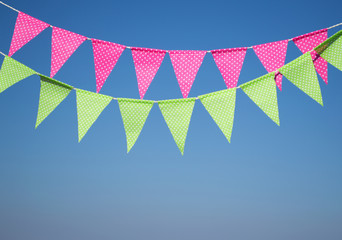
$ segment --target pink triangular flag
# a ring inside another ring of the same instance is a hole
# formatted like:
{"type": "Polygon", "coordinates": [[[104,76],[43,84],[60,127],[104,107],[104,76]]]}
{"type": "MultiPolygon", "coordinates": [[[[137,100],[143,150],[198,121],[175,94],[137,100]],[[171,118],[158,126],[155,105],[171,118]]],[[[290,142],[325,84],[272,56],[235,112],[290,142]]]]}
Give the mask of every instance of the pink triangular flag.
{"type": "Polygon", "coordinates": [[[103,40],[91,39],[93,48],[94,59],[96,79],[96,90],[98,93],[101,89],[104,83],[110,74],[116,64],[122,53],[126,47],[122,45],[115,43],[104,41],[103,40]]]}
{"type": "Polygon", "coordinates": [[[244,60],[247,49],[247,47],[242,47],[242,48],[220,49],[216,50],[212,50],[211,52],[214,58],[215,62],[219,69],[223,77],[226,84],[227,88],[233,88],[237,86],[238,81],[240,73],[244,60]]]}
{"type": "Polygon", "coordinates": [[[327,61],[319,56],[313,49],[320,44],[326,40],[328,35],[327,34],[328,29],[323,29],[309,33],[293,38],[293,41],[296,45],[301,51],[303,53],[313,50],[311,53],[312,59],[314,60],[314,64],[316,69],[318,73],[327,84],[328,82],[328,75],[327,71],[328,65],[327,61]]]}
{"type": "MultiPolygon", "coordinates": [[[[288,40],[283,40],[281,41],[273,42],[259,45],[253,46],[253,49],[263,65],[269,73],[277,70],[283,66],[285,62],[286,54],[287,50],[288,40]]],[[[281,91],[282,89],[282,76],[279,72],[275,78],[276,84],[281,91]]]]}
{"type": "Polygon", "coordinates": [[[20,12],[19,12],[17,18],[13,35],[9,52],[9,54],[7,55],[11,56],[22,47],[30,41],[45,29],[49,27],[50,25],[44,22],[34,18],[24,13],[20,12]]]}
{"type": "Polygon", "coordinates": [[[52,45],[51,66],[50,77],[52,78],[60,69],[63,65],[68,59],[76,50],[87,38],[84,36],[56,27],[53,27],[52,36],[52,45]]]}
{"type": "Polygon", "coordinates": [[[171,61],[178,81],[183,97],[183,98],[187,98],[189,93],[198,71],[202,63],[204,57],[207,51],[184,50],[174,50],[169,52],[171,61]]]}
{"type": "Polygon", "coordinates": [[[145,48],[131,47],[137,78],[139,93],[142,100],[148,88],[156,74],[164,58],[166,51],[164,50],[153,49],[145,48]]]}

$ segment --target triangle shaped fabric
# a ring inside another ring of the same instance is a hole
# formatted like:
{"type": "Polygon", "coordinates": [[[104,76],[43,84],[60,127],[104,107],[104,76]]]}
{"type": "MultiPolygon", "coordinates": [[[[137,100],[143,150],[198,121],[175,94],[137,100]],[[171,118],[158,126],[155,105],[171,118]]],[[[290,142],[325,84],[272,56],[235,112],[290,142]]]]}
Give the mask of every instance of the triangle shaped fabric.
{"type": "Polygon", "coordinates": [[[187,99],[177,99],[158,101],[158,104],[164,118],[173,137],[179,149],[183,156],[186,138],[194,106],[196,98],[189,98],[187,99]]]}
{"type": "Polygon", "coordinates": [[[323,106],[323,101],[322,99],[320,87],[314,66],[309,51],[303,55],[287,64],[278,70],[287,78],[287,79],[304,92],[316,101],[323,106]]]}
{"type": "Polygon", "coordinates": [[[21,12],[19,12],[17,18],[13,35],[9,52],[9,54],[7,55],[11,56],[22,47],[38,35],[44,30],[50,26],[50,25],[46,23],[21,12]]]}
{"type": "Polygon", "coordinates": [[[109,96],[104,95],[86,91],[84,90],[76,89],[77,112],[78,120],[78,130],[79,142],[80,142],[89,129],[109,103],[110,103],[113,98],[109,96]]]}
{"type": "Polygon", "coordinates": [[[183,50],[175,50],[173,51],[169,51],[170,58],[177,78],[183,97],[183,98],[187,98],[198,71],[202,63],[204,57],[206,53],[206,51],[183,50]]]}
{"type": "Polygon", "coordinates": [[[230,142],[233,126],[235,109],[236,93],[236,88],[233,88],[206,94],[198,97],[208,112],[216,123],[227,139],[230,142]]]}
{"type": "Polygon", "coordinates": [[[40,76],[41,80],[41,84],[39,104],[36,125],[36,129],[44,119],[67,97],[73,88],[71,86],[53,79],[49,78],[45,76],[40,76]]]}
{"type": "Polygon", "coordinates": [[[35,71],[17,61],[10,57],[6,56],[5,56],[0,72],[0,93],[2,92],[16,83],[36,73],[35,71]]]}
{"type": "Polygon", "coordinates": [[[95,71],[96,77],[96,90],[98,93],[101,89],[104,83],[110,74],[116,64],[122,53],[126,47],[122,45],[110,42],[94,39],[92,39],[93,52],[94,56],[95,71]]]}
{"type": "Polygon", "coordinates": [[[60,69],[69,58],[76,50],[87,38],[81,35],[56,27],[53,27],[52,36],[52,47],[51,52],[52,50],[51,59],[51,68],[50,77],[52,78],[60,69]]]}
{"type": "Polygon", "coordinates": [[[166,51],[164,50],[144,48],[132,47],[131,50],[136,72],[140,97],[142,100],[144,96],[151,83],[157,72],[164,58],[166,51]]]}
{"type": "Polygon", "coordinates": [[[239,77],[243,64],[247,49],[247,47],[242,47],[244,48],[234,48],[226,49],[212,50],[211,52],[215,61],[216,64],[226,84],[227,88],[235,88],[237,85],[239,77]]]}
{"type": "Polygon", "coordinates": [[[280,124],[279,119],[276,84],[274,80],[275,72],[270,73],[256,79],[246,83],[240,86],[241,88],[258,107],[278,125],[280,124]]]}
{"type": "MultiPolygon", "coordinates": [[[[273,42],[259,45],[253,46],[253,49],[263,65],[269,73],[275,71],[284,65],[285,61],[288,43],[288,40],[283,40],[281,41],[273,42]]],[[[275,79],[276,83],[276,84],[281,91],[282,89],[282,75],[278,74],[275,79]]]]}
{"type": "Polygon", "coordinates": [[[139,136],[151,109],[155,101],[143,100],[133,99],[117,98],[121,114],[126,134],[127,146],[127,154],[131,150],[139,136]]]}

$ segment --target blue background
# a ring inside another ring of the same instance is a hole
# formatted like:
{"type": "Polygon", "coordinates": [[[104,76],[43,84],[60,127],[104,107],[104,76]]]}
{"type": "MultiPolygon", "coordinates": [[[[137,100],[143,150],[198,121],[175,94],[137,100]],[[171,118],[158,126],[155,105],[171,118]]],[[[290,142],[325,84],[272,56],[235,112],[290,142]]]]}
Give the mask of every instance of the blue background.
{"type": "MultiPolygon", "coordinates": [[[[277,127],[242,91],[238,90],[232,144],[228,143],[200,102],[196,102],[183,158],[180,153],[157,106],[154,106],[139,138],[130,153],[126,154],[125,134],[117,102],[111,102],[81,142],[77,144],[77,121],[75,91],[35,130],[40,85],[38,76],[32,76],[0,94],[0,239],[9,240],[32,239],[36,240],[113,239],[183,240],[232,239],[241,240],[324,239],[335,240],[342,239],[342,176],[341,137],[342,73],[329,65],[329,86],[319,78],[324,102],[323,108],[284,78],[283,91],[278,93],[281,126],[277,127]]],[[[212,49],[249,46],[290,38],[341,22],[341,1],[217,1],[112,1],[108,0],[86,1],[7,0],[7,3],[28,14],[56,26],[87,36],[132,46],[168,49],[212,49]]],[[[95,76],[91,41],[86,41],[71,57],[54,78],[80,88],[95,92],[95,76]]],[[[130,50],[125,50],[103,88],[102,93],[117,97],[139,98],[135,72],[130,50]]],[[[51,33],[50,27],[12,56],[40,73],[50,75],[51,33]]],[[[144,98],[151,99],[181,98],[181,94],[168,54],[144,98]]],[[[189,96],[191,97],[226,88],[223,79],[211,55],[206,54],[189,96]]],[[[4,6],[0,6],[0,51],[8,52],[17,14],[4,6]]],[[[248,49],[239,80],[240,84],[267,73],[253,51],[248,49]]],[[[300,50],[290,41],[286,63],[301,55],[300,50]]],[[[330,36],[342,27],[329,30],[330,36]]]]}

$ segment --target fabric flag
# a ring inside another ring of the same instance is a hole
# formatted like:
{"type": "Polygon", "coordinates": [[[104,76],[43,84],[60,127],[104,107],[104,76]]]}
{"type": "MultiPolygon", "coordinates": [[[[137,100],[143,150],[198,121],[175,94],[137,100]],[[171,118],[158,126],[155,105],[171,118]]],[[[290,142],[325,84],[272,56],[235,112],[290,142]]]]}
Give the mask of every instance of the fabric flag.
{"type": "Polygon", "coordinates": [[[187,98],[189,93],[198,71],[202,63],[204,57],[207,51],[184,50],[175,50],[173,51],[169,51],[170,58],[177,78],[183,97],[183,98],[187,98]]]}
{"type": "Polygon", "coordinates": [[[5,56],[0,72],[0,93],[2,92],[16,83],[36,73],[35,71],[17,61],[10,57],[6,56],[5,56]]]}
{"type": "Polygon", "coordinates": [[[139,136],[151,109],[155,101],[133,99],[119,98],[118,97],[118,101],[121,114],[126,134],[127,146],[127,154],[131,150],[139,136]]]}
{"type": "Polygon", "coordinates": [[[50,77],[52,78],[60,69],[69,58],[76,50],[87,38],[84,36],[56,27],[53,27],[52,36],[52,45],[51,64],[51,68],[50,77]]]}
{"type": "Polygon", "coordinates": [[[212,54],[216,64],[218,68],[221,73],[224,80],[226,84],[227,88],[235,88],[237,85],[241,69],[242,69],[243,64],[247,49],[248,48],[244,47],[242,48],[220,49],[211,51],[212,54]]]}
{"type": "Polygon", "coordinates": [[[133,47],[131,49],[136,72],[140,97],[142,100],[145,94],[157,72],[164,58],[166,51],[164,50],[153,49],[133,47]]]}
{"type": "Polygon", "coordinates": [[[78,129],[79,143],[89,129],[109,103],[110,103],[113,98],[109,96],[104,95],[86,91],[84,90],[76,89],[77,112],[78,118],[78,129]]]}
{"type": "MultiPolygon", "coordinates": [[[[288,40],[284,40],[280,41],[274,42],[253,46],[253,49],[263,65],[269,73],[277,70],[284,65],[285,61],[288,43],[288,40]]],[[[282,89],[282,76],[279,72],[279,74],[276,74],[276,84],[281,91],[282,89]]]]}
{"type": "Polygon", "coordinates": [[[229,142],[230,142],[233,127],[235,107],[236,95],[236,88],[227,89],[199,96],[199,98],[202,103],[211,116],[219,127],[229,142]]]}
{"type": "Polygon", "coordinates": [[[312,61],[310,53],[309,52],[304,54],[298,58],[292,61],[281,68],[279,70],[287,79],[304,92],[316,101],[323,106],[323,104],[320,87],[316,73],[315,68],[312,61]]]}
{"type": "Polygon", "coordinates": [[[325,82],[327,85],[328,81],[328,70],[327,61],[319,56],[315,50],[312,50],[327,39],[327,33],[328,29],[322,29],[320,30],[309,33],[293,38],[293,41],[296,45],[301,51],[303,53],[305,53],[311,51],[311,56],[314,61],[314,65],[318,73],[322,78],[325,82]]]}
{"type": "Polygon", "coordinates": [[[194,105],[196,98],[189,98],[187,99],[178,99],[158,101],[158,104],[163,116],[178,147],[183,156],[184,150],[185,142],[190,122],[194,105]]]}
{"type": "Polygon", "coordinates": [[[94,59],[96,79],[96,90],[98,93],[101,89],[104,83],[110,74],[116,64],[122,53],[126,47],[122,45],[114,43],[101,40],[93,39],[91,39],[93,48],[94,59]]]}
{"type": "Polygon", "coordinates": [[[275,75],[274,71],[263,76],[251,81],[244,84],[240,86],[241,88],[258,107],[265,112],[265,114],[269,116],[277,125],[280,125],[279,118],[278,106],[277,97],[276,85],[274,79],[275,75]]]}
{"type": "Polygon", "coordinates": [[[50,78],[40,75],[41,80],[41,84],[39,104],[36,125],[36,129],[44,119],[67,97],[73,88],[72,86],[66,84],[50,78]]]}
{"type": "Polygon", "coordinates": [[[7,55],[11,56],[22,47],[34,38],[44,30],[50,26],[50,25],[46,23],[21,12],[19,12],[17,18],[13,35],[9,52],[9,54],[7,55]]]}

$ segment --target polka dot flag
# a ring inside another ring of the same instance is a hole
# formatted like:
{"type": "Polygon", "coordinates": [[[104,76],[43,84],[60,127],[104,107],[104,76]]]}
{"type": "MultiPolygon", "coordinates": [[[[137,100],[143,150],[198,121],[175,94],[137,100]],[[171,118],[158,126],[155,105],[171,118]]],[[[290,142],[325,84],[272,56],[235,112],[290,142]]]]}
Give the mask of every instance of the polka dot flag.
{"type": "Polygon", "coordinates": [[[16,83],[36,73],[35,71],[17,61],[10,57],[6,56],[5,56],[0,72],[0,93],[2,92],[16,83]]]}
{"type": "Polygon", "coordinates": [[[94,123],[101,113],[111,101],[113,99],[112,97],[83,90],[79,89],[76,89],[77,114],[78,118],[78,131],[79,141],[81,141],[84,136],[92,125],[94,123]]]}
{"type": "Polygon", "coordinates": [[[37,128],[44,119],[67,97],[73,88],[72,86],[66,84],[53,79],[49,78],[45,76],[40,76],[41,80],[40,96],[39,101],[38,114],[36,124],[35,128],[36,127],[37,128]]]}
{"type": "Polygon", "coordinates": [[[323,106],[323,102],[321,94],[320,86],[318,80],[314,65],[313,64],[311,56],[309,51],[298,58],[290,62],[278,70],[287,78],[287,79],[304,92],[316,101],[323,106]]]}
{"type": "Polygon", "coordinates": [[[132,99],[118,98],[118,102],[123,122],[126,134],[127,148],[127,154],[131,150],[139,136],[151,109],[155,101],[144,100],[132,99]]]}
{"type": "Polygon", "coordinates": [[[158,101],[158,104],[163,116],[178,147],[183,156],[186,138],[191,118],[196,98],[189,98],[187,99],[178,99],[158,101]]]}
{"type": "Polygon", "coordinates": [[[233,126],[235,109],[236,93],[236,88],[230,88],[232,89],[227,89],[199,96],[200,100],[208,112],[221,130],[229,142],[230,142],[233,126]]]}
{"type": "Polygon", "coordinates": [[[44,30],[50,26],[46,23],[21,12],[19,12],[17,18],[13,35],[9,52],[9,54],[7,55],[11,56],[22,47],[34,38],[44,30]]]}
{"type": "Polygon", "coordinates": [[[256,103],[258,107],[262,110],[278,125],[280,124],[279,119],[276,85],[274,79],[275,75],[274,71],[263,76],[251,81],[244,84],[240,86],[242,90],[246,93],[251,100],[256,103]]]}

